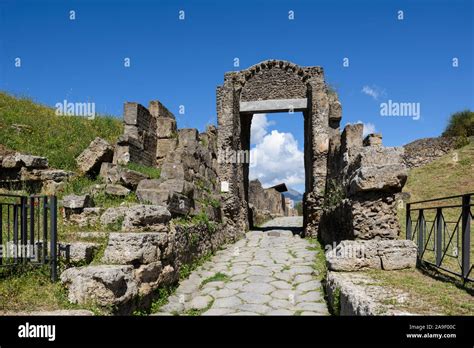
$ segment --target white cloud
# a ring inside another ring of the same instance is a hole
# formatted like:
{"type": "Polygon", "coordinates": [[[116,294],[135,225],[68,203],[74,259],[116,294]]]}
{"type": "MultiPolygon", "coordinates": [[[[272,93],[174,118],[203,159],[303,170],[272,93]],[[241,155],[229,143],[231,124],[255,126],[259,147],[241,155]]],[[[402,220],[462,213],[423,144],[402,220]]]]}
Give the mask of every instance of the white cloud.
{"type": "Polygon", "coordinates": [[[376,133],[376,129],[374,124],[369,122],[367,123],[365,123],[359,120],[355,123],[359,123],[363,124],[363,137],[367,136],[369,134],[376,133]]]}
{"type": "MultiPolygon", "coordinates": [[[[260,133],[255,136],[256,144],[251,150],[250,156],[251,160],[249,176],[250,180],[259,179],[264,187],[272,186],[283,182],[292,187],[304,184],[305,180],[304,161],[304,153],[298,149],[298,142],[291,133],[286,133],[273,130],[269,135],[266,128],[273,123],[269,122],[265,118],[265,122],[258,123],[255,129],[260,133]]],[[[252,133],[255,127],[252,124],[252,133]]]]}
{"type": "Polygon", "coordinates": [[[275,124],[275,122],[273,121],[268,121],[267,118],[266,114],[254,114],[252,119],[251,130],[251,144],[256,144],[261,142],[266,134],[268,133],[267,128],[270,126],[275,124]]]}
{"type": "Polygon", "coordinates": [[[386,95],[386,94],[385,90],[377,86],[374,85],[370,86],[366,85],[362,88],[361,92],[372,97],[374,100],[378,100],[380,96],[381,97],[386,95]]]}

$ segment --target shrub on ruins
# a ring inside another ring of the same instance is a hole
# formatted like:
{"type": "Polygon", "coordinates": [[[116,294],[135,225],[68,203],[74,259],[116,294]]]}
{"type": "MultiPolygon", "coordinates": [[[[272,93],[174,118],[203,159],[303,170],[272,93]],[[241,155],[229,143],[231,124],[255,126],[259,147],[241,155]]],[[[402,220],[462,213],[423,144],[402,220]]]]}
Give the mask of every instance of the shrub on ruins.
{"type": "Polygon", "coordinates": [[[345,197],[344,188],[333,179],[329,179],[326,184],[326,191],[325,189],[323,208],[327,210],[330,210],[335,207],[339,205],[345,197]]]}
{"type": "Polygon", "coordinates": [[[451,115],[446,128],[442,135],[446,137],[459,137],[457,147],[461,147],[465,145],[469,142],[467,138],[473,136],[474,136],[474,112],[467,110],[462,110],[464,111],[457,112],[451,115]]]}

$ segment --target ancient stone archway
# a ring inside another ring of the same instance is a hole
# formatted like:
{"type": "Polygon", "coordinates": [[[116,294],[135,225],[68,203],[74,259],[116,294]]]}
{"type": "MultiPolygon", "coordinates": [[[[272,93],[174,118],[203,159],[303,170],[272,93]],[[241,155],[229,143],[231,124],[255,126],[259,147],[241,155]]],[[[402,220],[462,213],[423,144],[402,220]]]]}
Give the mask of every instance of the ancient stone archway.
{"type": "MultiPolygon", "coordinates": [[[[339,125],[341,117],[341,107],[336,94],[329,89],[325,83],[323,69],[319,67],[301,67],[287,61],[269,60],[255,65],[245,70],[225,73],[223,85],[217,87],[218,143],[219,151],[238,153],[250,149],[250,127],[253,114],[258,113],[283,112],[291,110],[303,112],[304,120],[305,147],[304,151],[305,165],[305,179],[306,191],[304,195],[304,223],[306,235],[316,235],[321,214],[321,208],[327,173],[327,159],[329,140],[333,134],[339,134],[339,125]]],[[[218,172],[220,182],[229,182],[229,192],[223,195],[223,211],[226,222],[235,224],[237,228],[248,229],[248,163],[230,163],[226,161],[219,161],[218,172]]]]}

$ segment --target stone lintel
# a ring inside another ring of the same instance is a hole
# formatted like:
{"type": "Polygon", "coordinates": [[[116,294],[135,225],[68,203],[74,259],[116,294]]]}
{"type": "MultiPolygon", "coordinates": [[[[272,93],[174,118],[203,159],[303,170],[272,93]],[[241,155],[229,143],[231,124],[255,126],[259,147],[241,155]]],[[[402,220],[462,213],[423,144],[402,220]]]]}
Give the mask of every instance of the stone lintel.
{"type": "Polygon", "coordinates": [[[279,99],[258,101],[240,102],[240,113],[260,113],[283,112],[292,110],[295,111],[302,111],[306,109],[308,103],[306,98],[301,98],[297,99],[279,99]]]}

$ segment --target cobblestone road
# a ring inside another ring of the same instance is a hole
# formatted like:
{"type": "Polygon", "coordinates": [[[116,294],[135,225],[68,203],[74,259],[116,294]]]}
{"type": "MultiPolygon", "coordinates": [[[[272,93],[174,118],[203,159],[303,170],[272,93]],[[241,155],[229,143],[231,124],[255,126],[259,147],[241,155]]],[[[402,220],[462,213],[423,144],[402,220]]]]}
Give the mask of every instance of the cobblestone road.
{"type": "Polygon", "coordinates": [[[188,279],[181,282],[177,290],[169,299],[169,303],[162,307],[157,315],[177,314],[226,315],[329,315],[324,299],[320,281],[315,276],[314,266],[316,251],[311,249],[311,244],[306,240],[291,232],[300,229],[302,225],[302,217],[285,217],[275,219],[264,225],[262,231],[252,231],[246,234],[246,238],[226,247],[193,272],[188,279]]]}

